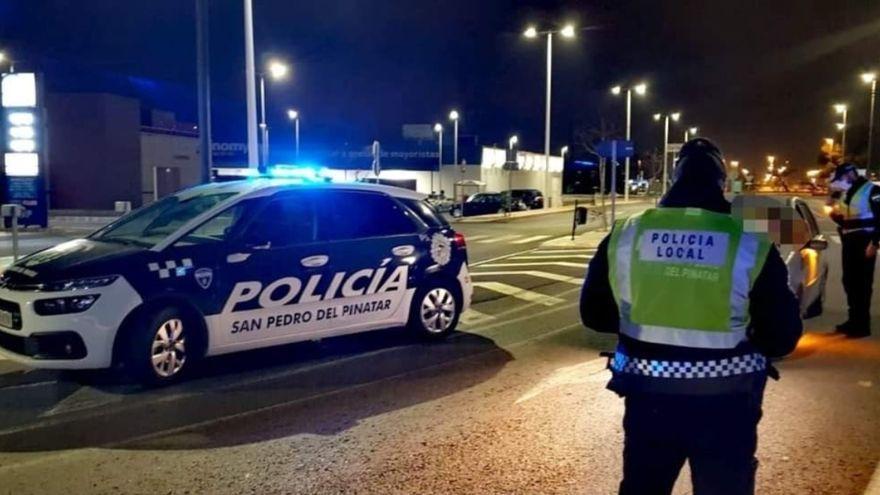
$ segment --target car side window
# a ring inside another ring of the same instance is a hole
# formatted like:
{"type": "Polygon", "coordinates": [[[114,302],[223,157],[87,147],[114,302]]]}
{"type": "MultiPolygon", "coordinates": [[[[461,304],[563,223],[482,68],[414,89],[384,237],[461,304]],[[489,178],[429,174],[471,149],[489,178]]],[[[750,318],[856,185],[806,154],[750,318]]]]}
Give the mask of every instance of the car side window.
{"type": "Polygon", "coordinates": [[[385,194],[362,191],[331,190],[322,195],[318,208],[318,216],[319,220],[318,239],[322,241],[342,240],[410,234],[418,232],[418,225],[413,217],[414,214],[385,194]]]}
{"type": "Polygon", "coordinates": [[[293,194],[283,193],[270,198],[263,207],[256,211],[251,220],[241,235],[241,239],[246,245],[273,248],[281,248],[290,246],[315,242],[317,234],[317,225],[315,213],[315,202],[313,196],[309,194],[293,194]]]}
{"type": "Polygon", "coordinates": [[[820,232],[819,228],[814,216],[808,206],[800,202],[797,207],[801,217],[805,220],[810,228],[810,232],[812,236],[816,235],[820,232]]]}
{"type": "Polygon", "coordinates": [[[224,210],[183,236],[174,244],[176,247],[194,245],[217,243],[231,239],[239,232],[258,206],[258,200],[246,200],[235,204],[224,210]]]}

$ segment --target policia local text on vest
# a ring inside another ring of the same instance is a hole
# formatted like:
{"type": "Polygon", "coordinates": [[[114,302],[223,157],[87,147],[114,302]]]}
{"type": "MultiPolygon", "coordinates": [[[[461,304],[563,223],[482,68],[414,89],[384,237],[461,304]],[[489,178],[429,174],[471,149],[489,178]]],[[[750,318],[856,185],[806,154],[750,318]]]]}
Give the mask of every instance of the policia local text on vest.
{"type": "Polygon", "coordinates": [[[797,302],[788,285],[788,272],[776,248],[761,236],[743,231],[742,222],[732,217],[722,189],[726,173],[720,151],[708,140],[696,139],[683,146],[675,171],[675,181],[658,208],[616,223],[610,235],[601,243],[589,267],[581,298],[581,318],[586,326],[598,331],[620,334],[617,349],[609,363],[613,376],[607,387],[625,398],[624,435],[624,471],[620,494],[669,494],[685,461],[690,463],[695,494],[752,494],[754,489],[758,424],[764,387],[769,369],[768,358],[785,355],[794,349],[802,330],[797,302]]]}

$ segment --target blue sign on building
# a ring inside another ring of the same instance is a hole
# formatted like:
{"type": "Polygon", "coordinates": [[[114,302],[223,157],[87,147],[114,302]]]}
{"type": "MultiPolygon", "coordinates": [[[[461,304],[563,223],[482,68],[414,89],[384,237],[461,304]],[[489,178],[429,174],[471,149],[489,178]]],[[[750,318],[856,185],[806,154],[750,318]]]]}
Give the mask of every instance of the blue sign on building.
{"type": "Polygon", "coordinates": [[[618,159],[630,157],[634,156],[634,142],[629,140],[606,140],[600,142],[597,146],[597,153],[600,157],[609,158],[615,157],[618,159]],[[616,145],[616,150],[614,149],[616,145]]]}

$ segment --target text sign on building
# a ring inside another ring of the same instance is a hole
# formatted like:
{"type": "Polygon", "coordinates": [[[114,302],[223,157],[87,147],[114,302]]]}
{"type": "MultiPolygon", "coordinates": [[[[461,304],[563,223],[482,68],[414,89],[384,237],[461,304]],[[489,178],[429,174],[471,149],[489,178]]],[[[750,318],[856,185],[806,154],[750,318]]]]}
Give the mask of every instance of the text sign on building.
{"type": "Polygon", "coordinates": [[[2,101],[3,157],[4,192],[3,202],[19,204],[26,207],[20,219],[21,225],[32,225],[47,226],[47,212],[42,161],[44,154],[41,127],[41,97],[38,87],[36,73],[13,73],[3,75],[0,84],[0,101],[2,101]]]}

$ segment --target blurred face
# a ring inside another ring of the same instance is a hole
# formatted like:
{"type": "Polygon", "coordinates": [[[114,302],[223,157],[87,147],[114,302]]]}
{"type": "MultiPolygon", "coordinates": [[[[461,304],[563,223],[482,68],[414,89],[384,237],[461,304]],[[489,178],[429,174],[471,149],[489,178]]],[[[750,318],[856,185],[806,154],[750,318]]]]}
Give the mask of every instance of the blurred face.
{"type": "Polygon", "coordinates": [[[829,188],[833,191],[837,191],[844,192],[848,190],[852,186],[858,175],[854,172],[847,172],[838,179],[833,181],[829,184],[829,188]]]}

